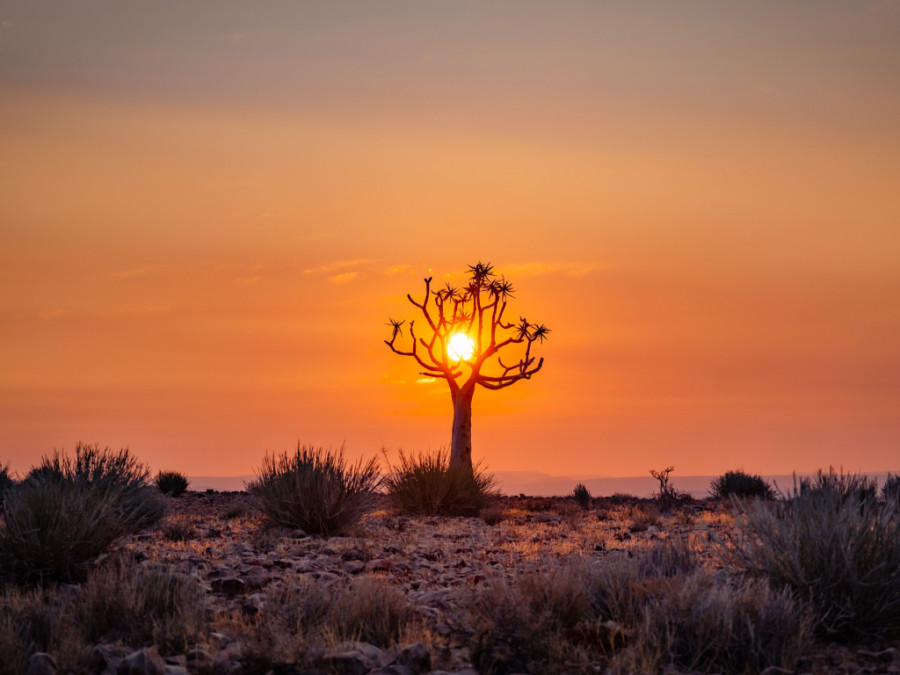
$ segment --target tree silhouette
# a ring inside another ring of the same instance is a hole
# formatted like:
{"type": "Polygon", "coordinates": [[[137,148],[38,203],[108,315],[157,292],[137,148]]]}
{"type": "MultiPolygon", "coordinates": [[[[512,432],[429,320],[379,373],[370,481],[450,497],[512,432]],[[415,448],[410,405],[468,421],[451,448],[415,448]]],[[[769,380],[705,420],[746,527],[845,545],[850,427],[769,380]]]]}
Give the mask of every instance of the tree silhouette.
{"type": "Polygon", "coordinates": [[[477,384],[489,390],[499,390],[531,377],[541,369],[544,361],[532,355],[532,344],[546,340],[551,329],[521,317],[516,323],[503,321],[509,299],[514,297],[512,284],[503,277],[495,275],[492,264],[479,263],[469,266],[469,280],[466,286],[457,289],[449,284],[438,290],[431,290],[432,277],[425,279],[425,295],[420,303],[410,295],[406,296],[424,317],[427,327],[424,335],[417,335],[415,320],[409,321],[408,350],[397,347],[397,339],[403,337],[404,320],[388,319],[392,338],[384,341],[394,353],[413,358],[426,376],[448,381],[454,410],[451,440],[450,466],[472,471],[471,420],[472,400],[477,384]],[[506,365],[500,351],[520,344],[518,360],[506,365]]]}

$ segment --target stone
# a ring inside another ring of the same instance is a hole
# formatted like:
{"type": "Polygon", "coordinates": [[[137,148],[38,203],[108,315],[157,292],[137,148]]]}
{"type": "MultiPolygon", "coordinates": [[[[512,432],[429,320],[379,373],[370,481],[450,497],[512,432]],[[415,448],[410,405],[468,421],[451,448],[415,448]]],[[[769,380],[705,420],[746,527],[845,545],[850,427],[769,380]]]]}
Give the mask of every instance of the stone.
{"type": "Polygon", "coordinates": [[[394,664],[382,668],[370,671],[368,675],[415,675],[411,669],[406,666],[398,664],[394,664]]]}
{"type": "Polygon", "coordinates": [[[365,563],[359,560],[349,560],[342,563],[343,571],[348,574],[355,575],[360,574],[365,568],[365,563]]]}
{"type": "Polygon", "coordinates": [[[424,643],[418,642],[412,644],[406,645],[401,648],[397,656],[397,660],[398,664],[405,666],[416,675],[426,673],[431,670],[431,655],[428,647],[424,643]]]}
{"type": "Polygon", "coordinates": [[[158,653],[156,647],[150,647],[134,652],[122,660],[117,669],[118,675],[165,675],[166,671],[166,667],[165,663],[158,653]]]}
{"type": "Polygon", "coordinates": [[[165,675],[190,675],[189,671],[185,667],[178,665],[166,665],[165,670],[165,675]]]}
{"type": "Polygon", "coordinates": [[[225,577],[216,579],[211,582],[211,588],[215,591],[231,597],[238,595],[246,591],[247,586],[244,581],[236,577],[225,577]]]}
{"type": "Polygon", "coordinates": [[[112,644],[98,644],[91,649],[88,660],[89,667],[94,672],[99,673],[111,666],[114,671],[123,659],[131,653],[131,650],[123,646],[112,644]]]}
{"type": "Polygon", "coordinates": [[[25,671],[25,675],[55,675],[56,671],[56,664],[55,660],[51,654],[42,652],[36,652],[29,657],[26,663],[25,671]]]}

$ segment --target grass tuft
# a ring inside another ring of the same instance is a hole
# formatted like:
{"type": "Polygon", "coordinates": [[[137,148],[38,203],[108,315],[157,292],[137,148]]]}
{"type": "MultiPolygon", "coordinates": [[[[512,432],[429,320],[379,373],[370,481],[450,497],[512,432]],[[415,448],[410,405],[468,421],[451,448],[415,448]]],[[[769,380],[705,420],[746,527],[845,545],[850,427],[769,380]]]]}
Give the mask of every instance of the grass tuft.
{"type": "Polygon", "coordinates": [[[739,566],[769,580],[777,587],[789,589],[814,609],[817,633],[823,638],[841,641],[882,637],[900,629],[900,513],[895,505],[876,502],[872,482],[861,476],[837,474],[832,470],[827,474],[819,473],[818,478],[797,483],[789,500],[779,505],[755,504],[745,508],[734,543],[733,557],[739,566]]]}
{"type": "Polygon", "coordinates": [[[718,499],[729,499],[733,497],[742,499],[757,498],[769,500],[775,497],[774,489],[761,476],[747,473],[741,470],[729,471],[712,481],[710,488],[711,495],[718,499]]]}
{"type": "Polygon", "coordinates": [[[296,453],[265,456],[257,480],[248,486],[256,507],[274,523],[283,527],[299,528],[312,535],[331,536],[345,533],[353,526],[374,506],[376,491],[380,483],[377,460],[373,458],[365,463],[360,459],[356,464],[348,464],[344,457],[342,448],[337,451],[298,445],[296,453]]]}
{"type": "Polygon", "coordinates": [[[498,494],[494,477],[476,466],[473,473],[451,466],[447,452],[408,454],[400,451],[398,464],[391,467],[384,480],[389,500],[398,513],[410,515],[463,516],[476,517],[498,494]]]}
{"type": "Polygon", "coordinates": [[[174,471],[160,471],[155,480],[156,485],[161,492],[177,498],[187,491],[189,484],[189,480],[181,473],[174,471]]]}

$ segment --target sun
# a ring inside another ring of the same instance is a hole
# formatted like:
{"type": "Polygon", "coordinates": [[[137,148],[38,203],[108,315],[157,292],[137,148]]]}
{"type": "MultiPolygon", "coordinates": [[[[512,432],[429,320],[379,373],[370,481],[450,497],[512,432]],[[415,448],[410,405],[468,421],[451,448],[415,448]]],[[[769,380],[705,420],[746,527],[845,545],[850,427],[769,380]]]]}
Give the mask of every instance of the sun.
{"type": "Polygon", "coordinates": [[[465,361],[469,360],[473,355],[475,350],[475,346],[472,340],[464,333],[455,333],[449,339],[447,349],[449,357],[456,361],[460,360],[465,361]]]}

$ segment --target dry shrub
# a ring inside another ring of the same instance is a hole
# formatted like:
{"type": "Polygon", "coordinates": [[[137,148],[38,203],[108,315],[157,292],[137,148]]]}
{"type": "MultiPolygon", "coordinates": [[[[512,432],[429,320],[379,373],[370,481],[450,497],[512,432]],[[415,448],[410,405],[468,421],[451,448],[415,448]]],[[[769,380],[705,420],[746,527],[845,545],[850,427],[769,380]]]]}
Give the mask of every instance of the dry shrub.
{"type": "Polygon", "coordinates": [[[446,452],[407,454],[400,450],[398,466],[390,466],[384,482],[386,487],[389,501],[394,509],[403,514],[410,515],[466,516],[474,517],[494,499],[498,493],[493,475],[487,474],[476,466],[473,472],[450,466],[449,456],[446,452]]]}
{"type": "Polygon", "coordinates": [[[492,503],[482,509],[479,515],[482,520],[488,525],[492,526],[498,524],[504,520],[506,516],[506,511],[500,504],[492,503]]]}
{"type": "Polygon", "coordinates": [[[756,498],[765,499],[771,499],[775,498],[775,492],[771,485],[758,475],[750,474],[740,470],[726,472],[711,482],[710,489],[712,496],[718,499],[729,499],[733,497],[744,499],[756,498]]]}
{"type": "Polygon", "coordinates": [[[159,521],[166,514],[166,503],[161,494],[148,483],[149,469],[125,448],[116,452],[107,447],[102,449],[98,444],[91,445],[78,442],[73,457],[64,452],[57,451],[50,457],[43,457],[40,465],[32,469],[26,477],[24,484],[49,482],[74,486],[89,486],[115,500],[117,509],[127,532],[137,532],[159,521]]]}
{"type": "Polygon", "coordinates": [[[84,656],[87,643],[77,623],[63,611],[57,590],[44,588],[25,590],[9,587],[0,596],[0,675],[25,675],[27,658],[38,651],[54,654],[59,672],[85,672],[84,656]]]}
{"type": "Polygon", "coordinates": [[[157,476],[155,482],[158,488],[162,493],[167,494],[177,498],[187,491],[189,484],[189,480],[182,473],[174,471],[160,471],[157,476]]]}
{"type": "Polygon", "coordinates": [[[739,566],[768,579],[776,586],[790,589],[815,611],[817,633],[824,638],[839,640],[880,637],[900,630],[900,514],[895,506],[878,503],[873,497],[874,489],[869,481],[859,477],[838,475],[831,471],[813,480],[795,484],[793,495],[786,503],[768,506],[758,503],[744,507],[732,556],[739,566]]]}
{"type": "Polygon", "coordinates": [[[286,528],[299,528],[312,535],[331,536],[344,533],[357,524],[375,504],[375,493],[380,483],[377,462],[374,458],[364,463],[361,459],[355,464],[348,464],[344,457],[342,447],[337,451],[298,445],[295,454],[265,455],[257,480],[247,487],[257,508],[273,522],[286,528]]]}
{"type": "Polygon", "coordinates": [[[809,618],[787,591],[773,592],[763,580],[736,581],[701,568],[686,545],[659,544],[631,558],[623,555],[593,562],[573,557],[562,568],[526,573],[511,582],[501,579],[488,582],[471,602],[469,623],[476,629],[470,645],[474,667],[483,673],[546,672],[659,672],[670,666],[682,671],[755,673],[773,665],[791,669],[810,642],[809,618]]]}
{"type": "Polygon", "coordinates": [[[118,499],[104,489],[87,484],[32,480],[19,485],[7,495],[4,512],[4,523],[0,530],[0,569],[5,577],[18,582],[33,583],[53,580],[68,581],[83,579],[86,571],[86,563],[107,550],[112,543],[126,532],[126,525],[121,516],[118,499]]]}
{"type": "Polygon", "coordinates": [[[147,568],[124,560],[117,560],[91,572],[73,602],[72,610],[90,641],[119,641],[136,648],[154,644],[163,655],[182,653],[205,633],[205,603],[203,589],[192,579],[185,576],[147,568]]]}
{"type": "Polygon", "coordinates": [[[354,578],[347,589],[338,593],[329,609],[327,617],[327,626],[330,633],[340,641],[357,640],[385,647],[395,643],[399,640],[406,624],[412,619],[412,613],[405,596],[402,592],[379,579],[367,576],[354,578]]]}
{"type": "Polygon", "coordinates": [[[660,518],[660,509],[653,503],[645,503],[645,504],[633,506],[630,510],[629,514],[632,522],[629,526],[630,532],[641,532],[645,531],[651,526],[659,526],[661,521],[660,518]]]}

